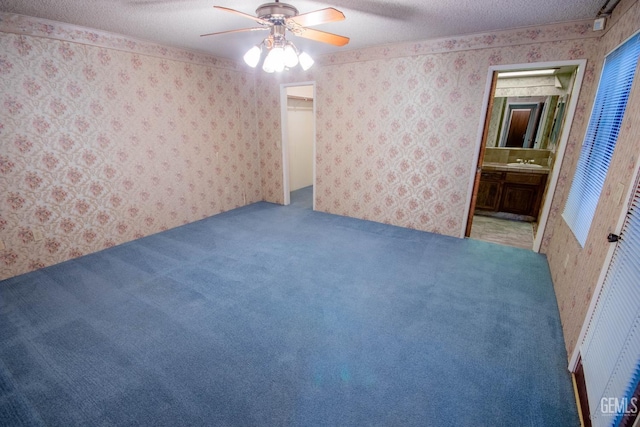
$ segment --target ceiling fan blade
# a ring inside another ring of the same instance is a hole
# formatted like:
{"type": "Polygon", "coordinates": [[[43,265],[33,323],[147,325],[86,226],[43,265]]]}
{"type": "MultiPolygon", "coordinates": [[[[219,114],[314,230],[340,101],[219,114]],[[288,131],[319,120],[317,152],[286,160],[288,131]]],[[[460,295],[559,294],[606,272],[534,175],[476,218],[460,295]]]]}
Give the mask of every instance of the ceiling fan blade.
{"type": "Polygon", "coordinates": [[[341,21],[345,19],[345,15],[340,11],[331,7],[315,11],[294,16],[286,20],[288,21],[292,21],[301,26],[306,27],[318,25],[326,23],[341,21]]]}
{"type": "Polygon", "coordinates": [[[346,37],[330,33],[312,29],[306,28],[300,28],[299,31],[294,32],[294,34],[300,37],[325,43],[331,44],[337,46],[343,46],[347,44],[350,39],[346,37]]]}
{"type": "Polygon", "coordinates": [[[203,34],[200,37],[225,34],[231,33],[246,32],[256,31],[269,30],[269,28],[265,27],[251,27],[253,28],[248,28],[232,30],[203,34]]]}
{"type": "Polygon", "coordinates": [[[218,9],[238,15],[243,17],[248,18],[257,22],[264,25],[271,25],[271,22],[267,20],[251,15],[232,9],[220,6],[212,6],[217,9],[218,9]]]}
{"type": "Polygon", "coordinates": [[[331,3],[333,7],[342,7],[347,8],[352,11],[356,11],[371,15],[403,21],[409,21],[418,19],[426,18],[425,13],[417,1],[411,2],[402,2],[394,1],[391,7],[389,1],[381,0],[360,0],[356,1],[350,0],[332,0],[331,3]],[[402,5],[397,3],[411,3],[411,5],[402,5]]]}

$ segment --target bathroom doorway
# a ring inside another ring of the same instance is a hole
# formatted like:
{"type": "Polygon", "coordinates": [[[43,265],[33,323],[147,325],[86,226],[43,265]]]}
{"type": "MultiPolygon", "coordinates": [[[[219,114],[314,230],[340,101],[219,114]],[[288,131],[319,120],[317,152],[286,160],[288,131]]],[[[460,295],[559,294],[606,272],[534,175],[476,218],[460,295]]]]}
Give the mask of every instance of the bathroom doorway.
{"type": "Polygon", "coordinates": [[[310,82],[281,85],[281,105],[283,172],[283,179],[284,205],[292,204],[310,209],[315,209],[315,124],[316,120],[315,99],[315,83],[310,82]]]}
{"type": "Polygon", "coordinates": [[[579,93],[586,60],[493,67],[489,72],[485,104],[486,112],[478,145],[476,162],[477,167],[473,175],[465,237],[539,251],[558,177],[558,170],[562,160],[577,99],[573,94],[579,93]]]}

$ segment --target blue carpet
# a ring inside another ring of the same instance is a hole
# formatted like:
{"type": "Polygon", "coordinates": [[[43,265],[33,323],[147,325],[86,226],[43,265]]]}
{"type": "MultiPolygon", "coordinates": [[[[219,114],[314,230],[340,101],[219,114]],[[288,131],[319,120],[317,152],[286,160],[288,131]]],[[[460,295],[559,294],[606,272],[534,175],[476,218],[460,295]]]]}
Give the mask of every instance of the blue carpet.
{"type": "Polygon", "coordinates": [[[258,203],[51,267],[0,282],[0,426],[218,425],[234,426],[574,426],[578,423],[558,312],[545,257],[529,251],[470,240],[463,240],[311,211],[309,187],[295,194],[289,207],[258,203]]]}

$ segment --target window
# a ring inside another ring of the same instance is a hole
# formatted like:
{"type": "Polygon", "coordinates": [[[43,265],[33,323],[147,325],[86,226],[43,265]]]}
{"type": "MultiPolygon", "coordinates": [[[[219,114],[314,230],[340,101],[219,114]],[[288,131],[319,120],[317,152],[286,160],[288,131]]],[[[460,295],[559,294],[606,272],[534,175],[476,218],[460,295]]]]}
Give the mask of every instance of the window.
{"type": "Polygon", "coordinates": [[[582,147],[575,174],[564,210],[563,217],[573,232],[580,244],[584,247],[613,153],[626,107],[640,53],[640,32],[624,43],[606,57],[588,127],[582,147]]]}

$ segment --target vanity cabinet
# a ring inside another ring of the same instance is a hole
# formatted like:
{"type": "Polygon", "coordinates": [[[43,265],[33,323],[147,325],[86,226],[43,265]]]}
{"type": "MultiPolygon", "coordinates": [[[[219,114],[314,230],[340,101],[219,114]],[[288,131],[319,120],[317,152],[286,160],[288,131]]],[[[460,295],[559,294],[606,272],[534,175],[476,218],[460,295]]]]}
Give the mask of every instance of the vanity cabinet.
{"type": "Polygon", "coordinates": [[[518,171],[482,171],[476,201],[476,209],[493,212],[501,212],[537,218],[545,188],[547,178],[546,174],[522,172],[518,171]]]}
{"type": "Polygon", "coordinates": [[[500,198],[502,190],[504,175],[502,172],[481,172],[481,177],[478,189],[476,201],[476,209],[479,209],[493,211],[498,211],[499,209],[500,198]]]}
{"type": "Polygon", "coordinates": [[[537,218],[545,187],[547,175],[531,174],[515,172],[507,172],[503,186],[501,202],[498,211],[530,216],[537,218]]]}

